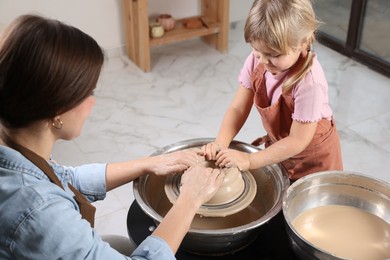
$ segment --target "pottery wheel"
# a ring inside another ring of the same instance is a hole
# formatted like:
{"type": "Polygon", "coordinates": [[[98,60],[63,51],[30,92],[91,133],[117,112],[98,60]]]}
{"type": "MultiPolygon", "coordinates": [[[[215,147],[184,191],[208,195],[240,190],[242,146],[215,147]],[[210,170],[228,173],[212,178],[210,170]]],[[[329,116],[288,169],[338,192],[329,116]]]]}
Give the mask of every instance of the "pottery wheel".
{"type": "MultiPolygon", "coordinates": [[[[240,172],[237,168],[224,168],[225,176],[223,182],[215,195],[207,202],[202,205],[197,212],[197,214],[207,217],[224,217],[238,212],[246,208],[251,203],[255,196],[257,191],[257,187],[255,179],[249,171],[240,172]]],[[[170,202],[174,203],[179,195],[180,189],[181,174],[175,174],[167,177],[165,183],[165,192],[170,202]]],[[[203,166],[213,168],[213,164],[207,163],[203,166]]]]}

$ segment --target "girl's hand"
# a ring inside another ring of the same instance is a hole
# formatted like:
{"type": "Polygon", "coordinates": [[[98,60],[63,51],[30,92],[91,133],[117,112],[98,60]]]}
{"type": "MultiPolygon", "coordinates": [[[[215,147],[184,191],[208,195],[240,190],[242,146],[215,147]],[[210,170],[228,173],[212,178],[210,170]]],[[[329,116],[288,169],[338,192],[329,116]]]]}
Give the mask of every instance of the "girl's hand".
{"type": "Polygon", "coordinates": [[[199,155],[202,151],[198,148],[194,149],[187,149],[160,155],[149,158],[151,159],[150,166],[150,171],[156,175],[165,175],[178,172],[182,172],[189,168],[190,166],[194,166],[198,164],[199,159],[199,155]]]}
{"type": "Polygon", "coordinates": [[[216,142],[212,142],[205,145],[201,148],[202,153],[206,160],[216,160],[216,156],[220,150],[221,151],[224,147],[225,148],[224,146],[216,142]]]}
{"type": "Polygon", "coordinates": [[[181,177],[180,196],[185,196],[186,199],[190,200],[189,203],[195,202],[196,207],[200,207],[204,203],[210,200],[214,194],[215,194],[223,180],[225,175],[220,169],[206,168],[198,165],[189,168],[181,177]]]}
{"type": "Polygon", "coordinates": [[[249,170],[250,166],[250,155],[247,153],[239,151],[232,149],[223,149],[217,154],[215,163],[220,167],[237,167],[240,171],[244,171],[249,170]]]}

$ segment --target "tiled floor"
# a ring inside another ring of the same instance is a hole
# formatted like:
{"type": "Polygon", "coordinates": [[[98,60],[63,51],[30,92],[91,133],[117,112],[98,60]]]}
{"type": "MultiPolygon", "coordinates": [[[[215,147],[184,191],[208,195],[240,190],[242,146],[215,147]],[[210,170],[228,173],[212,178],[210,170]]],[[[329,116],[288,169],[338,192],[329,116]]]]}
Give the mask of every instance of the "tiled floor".
{"type": "MultiPolygon", "coordinates": [[[[238,87],[237,76],[250,49],[243,39],[243,24],[239,23],[230,31],[229,53],[221,54],[197,39],[156,48],[152,52],[152,73],[143,73],[124,56],[111,58],[107,61],[96,92],[97,103],[79,138],[69,142],[59,142],[55,149],[54,157],[59,163],[74,165],[89,162],[100,162],[130,160],[149,155],[157,149],[182,140],[215,136],[224,112],[238,87]]],[[[329,96],[340,134],[345,170],[359,172],[390,182],[390,80],[382,75],[321,45],[317,45],[315,49],[323,66],[329,82],[329,96]]],[[[105,201],[94,203],[97,207],[96,229],[101,234],[116,234],[127,236],[126,224],[127,212],[134,199],[131,184],[127,184],[108,193],[105,201]]],[[[248,143],[264,133],[258,116],[253,110],[248,121],[236,139],[248,143]]]]}

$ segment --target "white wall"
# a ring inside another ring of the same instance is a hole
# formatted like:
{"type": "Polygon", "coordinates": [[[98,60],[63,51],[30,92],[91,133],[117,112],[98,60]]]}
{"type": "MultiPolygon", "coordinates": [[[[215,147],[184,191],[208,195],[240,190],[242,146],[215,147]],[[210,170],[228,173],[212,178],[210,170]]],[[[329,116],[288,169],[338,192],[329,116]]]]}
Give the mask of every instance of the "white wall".
{"type": "Polygon", "coordinates": [[[233,22],[244,20],[246,19],[249,12],[251,5],[252,7],[253,0],[230,0],[230,21],[233,22]]]}
{"type": "MultiPolygon", "coordinates": [[[[182,0],[149,0],[149,14],[153,15],[163,13],[168,13],[172,14],[177,18],[183,18],[189,16],[198,15],[200,8],[198,1],[182,0]]],[[[229,18],[230,22],[245,20],[252,4],[254,0],[230,0],[230,11],[229,18]]]]}
{"type": "Polygon", "coordinates": [[[120,46],[124,42],[122,22],[121,0],[0,0],[0,24],[3,26],[9,23],[15,18],[21,14],[30,13],[38,14],[63,21],[80,29],[95,38],[103,48],[111,48],[120,46]]]}
{"type": "MultiPolygon", "coordinates": [[[[63,21],[82,30],[92,36],[105,50],[120,48],[124,45],[123,19],[122,12],[122,0],[0,0],[0,31],[14,19],[21,14],[30,13],[38,14],[63,21]]],[[[170,13],[176,18],[198,15],[200,7],[198,1],[190,0],[149,0],[149,14],[154,15],[162,13],[170,13]]],[[[231,22],[245,19],[251,4],[253,0],[230,0],[231,4],[230,13],[230,20],[231,22]]]]}

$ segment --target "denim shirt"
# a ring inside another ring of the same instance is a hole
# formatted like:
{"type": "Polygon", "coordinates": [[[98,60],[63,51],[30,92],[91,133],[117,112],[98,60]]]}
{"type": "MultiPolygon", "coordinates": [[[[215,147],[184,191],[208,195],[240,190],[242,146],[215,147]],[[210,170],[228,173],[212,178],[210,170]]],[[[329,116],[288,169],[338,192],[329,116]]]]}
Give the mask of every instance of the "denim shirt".
{"type": "Polygon", "coordinates": [[[133,259],[175,259],[173,253],[165,241],[158,237],[150,236],[141,243],[133,253],[131,257],[124,256],[110,247],[108,243],[104,242],[86,220],[82,219],[76,202],[73,197],[73,193],[69,189],[66,183],[70,183],[92,202],[98,200],[104,199],[106,195],[106,183],[105,176],[106,164],[88,164],[77,167],[67,167],[49,162],[58,177],[64,186],[65,190],[52,183],[44,173],[31,162],[18,152],[8,147],[0,146],[0,259],[133,259]]]}

